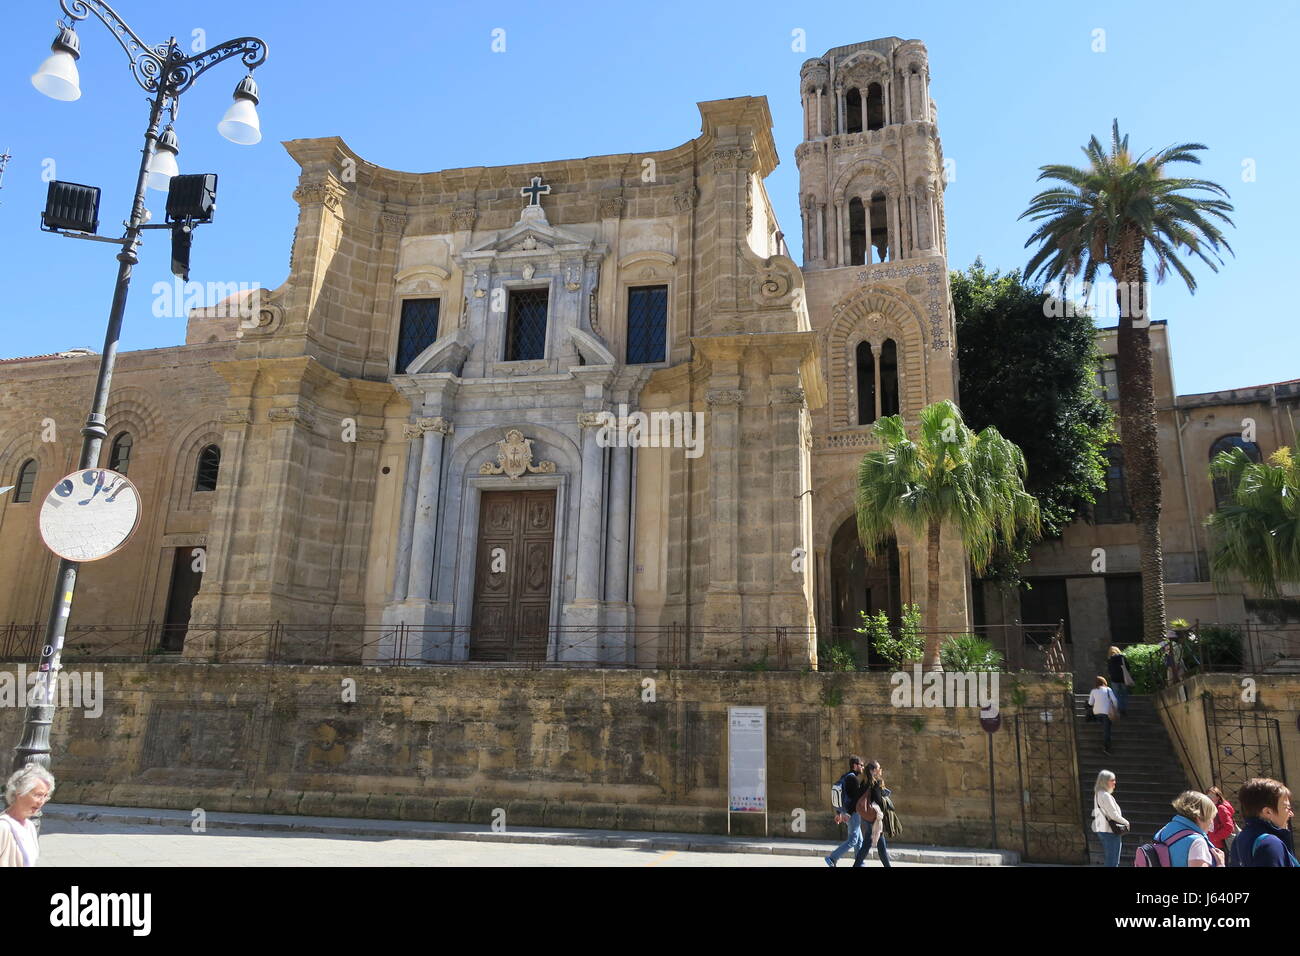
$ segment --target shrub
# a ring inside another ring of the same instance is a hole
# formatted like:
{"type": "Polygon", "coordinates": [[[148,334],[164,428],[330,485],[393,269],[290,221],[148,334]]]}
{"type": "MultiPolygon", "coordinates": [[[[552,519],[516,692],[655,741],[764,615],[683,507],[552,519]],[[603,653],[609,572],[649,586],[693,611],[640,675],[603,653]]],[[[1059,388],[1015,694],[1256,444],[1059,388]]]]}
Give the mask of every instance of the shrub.
{"type": "Polygon", "coordinates": [[[940,660],[945,671],[965,672],[1000,671],[1003,663],[1002,655],[992,647],[988,641],[973,634],[964,634],[951,637],[942,642],[940,649],[940,660]]]}
{"type": "Polygon", "coordinates": [[[840,672],[852,672],[859,668],[852,648],[844,645],[831,645],[828,656],[831,671],[840,672]]]}
{"type": "Polygon", "coordinates": [[[863,626],[854,630],[866,636],[874,650],[897,670],[902,668],[905,663],[921,658],[924,652],[924,638],[920,633],[921,612],[918,605],[904,605],[902,620],[896,631],[891,626],[887,614],[882,610],[871,616],[861,611],[863,626]]]}
{"type": "Polygon", "coordinates": [[[1132,689],[1133,693],[1146,694],[1152,693],[1164,685],[1165,668],[1163,652],[1158,644],[1138,644],[1122,649],[1135,683],[1132,689]]]}

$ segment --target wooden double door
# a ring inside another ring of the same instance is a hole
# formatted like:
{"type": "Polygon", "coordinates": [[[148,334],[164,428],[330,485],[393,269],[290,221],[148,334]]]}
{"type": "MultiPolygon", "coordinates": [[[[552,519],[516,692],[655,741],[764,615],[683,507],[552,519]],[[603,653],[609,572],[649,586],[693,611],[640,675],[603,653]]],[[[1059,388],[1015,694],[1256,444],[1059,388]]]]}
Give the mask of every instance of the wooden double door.
{"type": "Polygon", "coordinates": [[[556,492],[552,490],[538,491],[486,491],[482,493],[476,559],[474,599],[470,651],[470,659],[484,661],[538,661],[546,659],[550,626],[556,492]]]}

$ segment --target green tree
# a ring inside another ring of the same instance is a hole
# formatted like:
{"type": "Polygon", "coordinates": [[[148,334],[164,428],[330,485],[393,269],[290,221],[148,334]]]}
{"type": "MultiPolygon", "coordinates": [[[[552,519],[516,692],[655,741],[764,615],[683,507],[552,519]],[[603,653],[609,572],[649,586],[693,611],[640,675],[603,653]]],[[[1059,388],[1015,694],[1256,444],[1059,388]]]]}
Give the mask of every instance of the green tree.
{"type": "Polygon", "coordinates": [[[1216,573],[1236,573],[1272,599],[1280,596],[1280,582],[1300,580],[1300,462],[1291,449],[1283,447],[1264,462],[1255,462],[1239,447],[1220,453],[1210,464],[1212,476],[1227,478],[1232,498],[1206,520],[1212,539],[1211,563],[1216,573]]]}
{"type": "MultiPolygon", "coordinates": [[[[1026,490],[1038,499],[1043,534],[1054,538],[1104,489],[1105,446],[1115,439],[1109,406],[1095,394],[1098,355],[1094,324],[1084,310],[1070,309],[1023,280],[1019,271],[990,273],[979,258],[966,272],[951,272],[952,298],[956,313],[962,411],[970,428],[978,431],[991,425],[1023,451],[1027,465],[1026,490]]],[[[999,548],[990,561],[985,576],[1010,586],[1020,582],[1019,569],[1029,560],[1029,538],[1023,532],[1013,546],[999,548]]]]}
{"type": "Polygon", "coordinates": [[[898,414],[877,420],[873,429],[881,447],[864,455],[859,467],[856,510],[859,537],[868,556],[875,556],[894,536],[899,525],[927,538],[927,579],[925,668],[940,669],[938,621],[941,535],[944,524],[955,530],[978,573],[982,571],[998,546],[1014,541],[1022,528],[1038,531],[1039,514],[1037,501],[1024,490],[1025,459],[1019,449],[990,426],[977,434],[966,425],[956,404],[944,400],[923,408],[914,441],[898,414]]]}
{"type": "Polygon", "coordinates": [[[1128,489],[1138,535],[1144,600],[1144,633],[1146,641],[1158,641],[1164,630],[1165,609],[1162,549],[1159,523],[1161,507],[1160,464],[1150,344],[1146,260],[1153,260],[1156,282],[1163,281],[1172,269],[1194,293],[1197,281],[1180,255],[1194,256],[1216,273],[1221,249],[1232,252],[1218,224],[1231,224],[1227,190],[1212,181],[1171,176],[1167,168],[1176,163],[1199,164],[1200,143],[1175,144],[1151,155],[1134,156],[1114,121],[1109,151],[1094,135],[1083,149],[1089,163],[1084,167],[1056,164],[1040,167],[1039,179],[1062,183],[1037,194],[1022,215],[1039,224],[1025,245],[1038,247],[1025,269],[1030,278],[1094,281],[1101,266],[1107,266],[1114,282],[1118,311],[1118,366],[1121,443],[1129,478],[1128,489]]]}

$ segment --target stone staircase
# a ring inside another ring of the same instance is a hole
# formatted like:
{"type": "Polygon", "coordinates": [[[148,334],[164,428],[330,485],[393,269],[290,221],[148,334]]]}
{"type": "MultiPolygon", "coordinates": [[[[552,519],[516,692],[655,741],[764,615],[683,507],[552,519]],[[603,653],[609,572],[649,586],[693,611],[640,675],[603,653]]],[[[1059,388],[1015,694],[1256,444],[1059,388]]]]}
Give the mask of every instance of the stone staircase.
{"type": "MultiPolygon", "coordinates": [[[[1099,770],[1108,769],[1116,775],[1117,785],[1114,795],[1124,816],[1133,827],[1124,838],[1120,866],[1131,866],[1137,847],[1151,839],[1172,817],[1171,801],[1188,786],[1182,766],[1156,709],[1153,696],[1130,694],[1126,717],[1113,724],[1111,755],[1102,752],[1102,723],[1087,721],[1087,694],[1074,694],[1074,702],[1080,788],[1086,829],[1090,831],[1095,781],[1099,770]]],[[[1098,866],[1102,861],[1099,842],[1091,835],[1088,840],[1091,861],[1098,866]]]]}

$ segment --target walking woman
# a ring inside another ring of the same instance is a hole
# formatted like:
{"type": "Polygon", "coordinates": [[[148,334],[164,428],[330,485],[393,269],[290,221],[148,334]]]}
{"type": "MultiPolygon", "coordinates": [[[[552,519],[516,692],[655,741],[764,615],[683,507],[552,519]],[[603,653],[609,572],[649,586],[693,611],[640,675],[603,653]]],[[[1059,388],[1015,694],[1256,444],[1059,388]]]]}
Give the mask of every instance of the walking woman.
{"type": "Polygon", "coordinates": [[[36,831],[30,817],[41,809],[54,790],[54,779],[45,769],[35,764],[29,764],[8,778],[5,788],[6,809],[0,815],[0,867],[30,867],[35,866],[39,853],[36,831]]]}
{"type": "Polygon", "coordinates": [[[1118,702],[1113,691],[1109,687],[1106,678],[1099,675],[1095,677],[1095,688],[1090,692],[1088,703],[1097,719],[1101,721],[1103,729],[1103,752],[1109,755],[1111,746],[1112,718],[1118,715],[1118,702]]]}
{"type": "Polygon", "coordinates": [[[1122,835],[1128,832],[1130,825],[1122,815],[1120,808],[1113,794],[1117,783],[1115,774],[1108,770],[1101,770],[1096,779],[1094,791],[1094,805],[1092,829],[1097,835],[1103,850],[1103,867],[1118,867],[1122,850],[1122,835]]]}
{"type": "Polygon", "coordinates": [[[1135,683],[1129,671],[1126,658],[1118,647],[1112,645],[1109,649],[1108,664],[1109,683],[1117,698],[1120,717],[1127,716],[1127,705],[1130,687],[1135,683]]]}
{"type": "Polygon", "coordinates": [[[855,856],[854,867],[862,866],[866,856],[873,846],[877,849],[882,866],[888,869],[891,865],[884,833],[885,814],[890,792],[884,785],[884,776],[883,769],[878,761],[872,760],[866,766],[867,783],[859,800],[858,810],[866,838],[858,849],[855,856]],[[867,827],[871,828],[869,834],[865,833],[867,827]]]}

